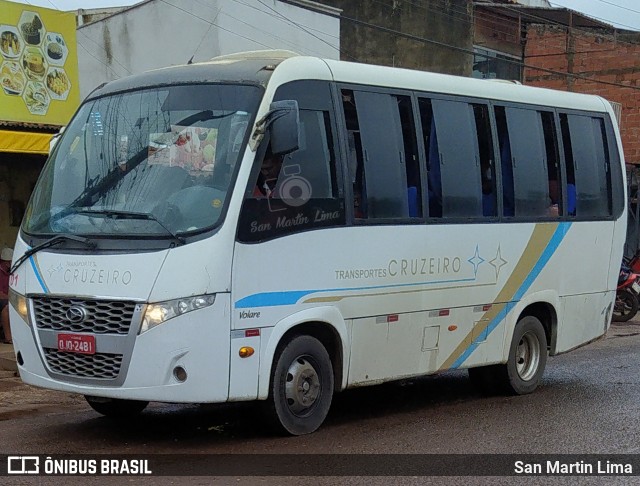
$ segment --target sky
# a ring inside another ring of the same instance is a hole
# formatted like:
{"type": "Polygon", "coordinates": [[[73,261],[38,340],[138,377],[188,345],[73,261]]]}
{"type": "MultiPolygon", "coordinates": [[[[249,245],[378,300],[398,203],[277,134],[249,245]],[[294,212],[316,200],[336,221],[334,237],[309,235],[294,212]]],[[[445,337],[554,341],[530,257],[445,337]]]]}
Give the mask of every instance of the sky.
{"type": "Polygon", "coordinates": [[[585,14],[624,29],[640,30],[640,1],[636,0],[549,0],[553,7],[565,7],[585,14]]]}
{"type": "MultiPolygon", "coordinates": [[[[624,29],[640,30],[640,1],[636,0],[550,0],[553,6],[566,7],[596,18],[624,29]]],[[[139,0],[11,0],[21,3],[30,4],[50,8],[57,8],[61,10],[76,10],[80,8],[86,9],[113,6],[132,5],[139,0]]]]}

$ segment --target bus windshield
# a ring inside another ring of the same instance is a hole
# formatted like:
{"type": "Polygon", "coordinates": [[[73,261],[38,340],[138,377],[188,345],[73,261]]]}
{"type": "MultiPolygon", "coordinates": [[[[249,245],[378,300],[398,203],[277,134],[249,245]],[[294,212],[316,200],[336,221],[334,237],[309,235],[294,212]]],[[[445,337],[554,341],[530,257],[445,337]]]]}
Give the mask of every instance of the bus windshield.
{"type": "Polygon", "coordinates": [[[203,231],[220,225],[233,181],[234,168],[242,154],[248,129],[253,120],[262,93],[260,87],[223,84],[199,84],[156,88],[115,94],[88,101],[81,108],[67,129],[42,173],[29,206],[23,229],[31,235],[68,234],[142,237],[185,234],[203,231]]]}

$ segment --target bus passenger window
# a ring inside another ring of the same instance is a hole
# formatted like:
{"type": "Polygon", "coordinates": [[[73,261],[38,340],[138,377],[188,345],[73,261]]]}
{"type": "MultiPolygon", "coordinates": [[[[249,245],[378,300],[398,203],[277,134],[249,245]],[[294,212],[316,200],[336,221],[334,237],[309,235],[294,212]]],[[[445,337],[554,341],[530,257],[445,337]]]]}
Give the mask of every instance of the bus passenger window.
{"type": "Polygon", "coordinates": [[[348,164],[349,168],[349,179],[352,186],[354,217],[358,219],[387,219],[422,217],[420,168],[411,99],[407,96],[367,91],[356,91],[343,89],[341,93],[349,146],[348,164]]]}
{"type": "Polygon", "coordinates": [[[505,153],[505,146],[508,139],[509,151],[512,160],[503,159],[503,176],[505,191],[505,215],[509,215],[509,201],[507,197],[509,185],[509,176],[513,177],[513,189],[514,217],[520,217],[535,218],[548,216],[549,200],[549,177],[547,173],[547,162],[542,120],[539,111],[532,109],[507,106],[504,110],[506,124],[497,116],[499,137],[506,127],[507,140],[501,140],[501,152],[505,153]]]}
{"type": "Polygon", "coordinates": [[[612,214],[612,203],[611,186],[607,144],[603,118],[586,115],[568,114],[560,114],[567,169],[567,193],[568,205],[571,204],[572,193],[575,193],[575,215],[582,217],[602,217],[612,214]],[[573,172],[574,182],[570,177],[570,168],[573,172]]]}
{"type": "Polygon", "coordinates": [[[482,191],[482,212],[483,216],[497,216],[497,211],[496,181],[493,148],[493,141],[489,117],[489,110],[487,105],[479,104],[472,104],[474,113],[479,152],[481,185],[482,191]]]}
{"type": "Polygon", "coordinates": [[[431,138],[430,148],[429,154],[431,171],[437,173],[439,165],[439,172],[441,188],[442,218],[477,218],[483,216],[480,159],[478,147],[478,136],[473,108],[471,104],[461,101],[444,100],[433,98],[431,104],[433,114],[432,133],[435,126],[435,136],[431,138]],[[437,151],[437,162],[431,158],[436,156],[437,151]]]}
{"type": "Polygon", "coordinates": [[[514,216],[515,212],[513,172],[512,166],[510,145],[506,119],[505,108],[498,106],[495,109],[495,115],[500,154],[502,181],[502,186],[503,210],[504,216],[514,216]]]}
{"type": "Polygon", "coordinates": [[[442,192],[440,164],[438,144],[434,121],[433,120],[433,112],[430,99],[425,98],[420,98],[418,103],[419,107],[422,129],[422,137],[424,141],[425,150],[427,157],[427,171],[428,193],[429,217],[434,218],[442,217],[442,192]]]}
{"type": "Polygon", "coordinates": [[[567,215],[572,216],[576,216],[576,195],[576,188],[574,164],[573,152],[572,148],[567,115],[565,114],[560,114],[560,121],[564,153],[565,164],[567,183],[566,191],[567,195],[567,215]]]}
{"type": "Polygon", "coordinates": [[[548,216],[553,217],[557,217],[563,214],[564,209],[562,200],[560,162],[556,132],[555,118],[553,112],[540,112],[542,123],[546,153],[549,194],[548,216]]]}

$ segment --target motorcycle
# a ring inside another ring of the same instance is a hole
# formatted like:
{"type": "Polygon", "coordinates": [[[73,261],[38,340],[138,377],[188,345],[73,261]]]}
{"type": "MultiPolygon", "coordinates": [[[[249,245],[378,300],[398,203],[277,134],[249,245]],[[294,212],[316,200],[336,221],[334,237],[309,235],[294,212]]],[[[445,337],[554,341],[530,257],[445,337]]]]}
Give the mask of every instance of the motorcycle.
{"type": "Polygon", "coordinates": [[[638,250],[634,255],[633,257],[629,259],[625,257],[623,261],[623,267],[625,266],[629,268],[633,273],[640,275],[640,250],[638,250]]]}
{"type": "Polygon", "coordinates": [[[637,281],[640,277],[639,275],[633,272],[630,268],[623,264],[620,272],[613,312],[612,320],[616,322],[626,322],[633,318],[637,313],[640,304],[638,298],[640,294],[640,285],[637,281]]]}

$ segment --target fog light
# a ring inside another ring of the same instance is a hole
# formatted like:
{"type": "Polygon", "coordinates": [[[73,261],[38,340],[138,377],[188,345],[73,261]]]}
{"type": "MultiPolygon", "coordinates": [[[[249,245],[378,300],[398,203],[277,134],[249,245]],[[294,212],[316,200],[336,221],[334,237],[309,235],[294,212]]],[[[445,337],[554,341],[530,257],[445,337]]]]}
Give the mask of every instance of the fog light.
{"type": "Polygon", "coordinates": [[[252,356],[254,353],[254,349],[251,347],[246,346],[248,347],[241,347],[239,350],[239,356],[242,358],[246,358],[252,356]]]}
{"type": "Polygon", "coordinates": [[[187,373],[185,369],[180,366],[178,366],[174,368],[173,372],[174,376],[179,382],[183,382],[186,381],[187,377],[187,373]]]}

